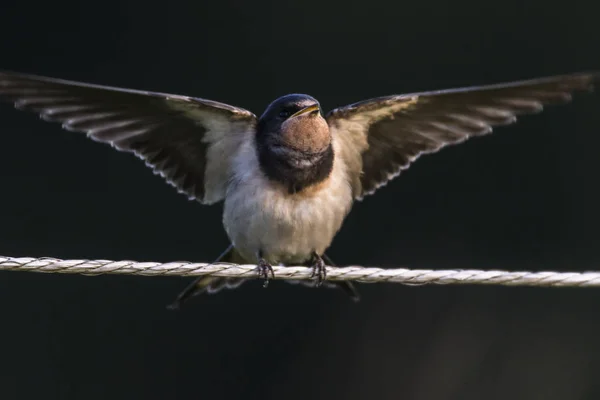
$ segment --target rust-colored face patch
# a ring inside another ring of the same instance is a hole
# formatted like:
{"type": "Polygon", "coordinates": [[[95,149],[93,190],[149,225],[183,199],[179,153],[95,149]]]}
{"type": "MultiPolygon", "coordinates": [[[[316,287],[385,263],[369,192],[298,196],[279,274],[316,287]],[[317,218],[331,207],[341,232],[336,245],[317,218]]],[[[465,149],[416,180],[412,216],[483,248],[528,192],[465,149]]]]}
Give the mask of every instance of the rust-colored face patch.
{"type": "Polygon", "coordinates": [[[331,138],[327,122],[317,113],[307,113],[294,117],[290,118],[283,123],[281,127],[281,139],[284,144],[294,149],[305,152],[314,153],[318,153],[324,151],[330,145],[331,138]]]}

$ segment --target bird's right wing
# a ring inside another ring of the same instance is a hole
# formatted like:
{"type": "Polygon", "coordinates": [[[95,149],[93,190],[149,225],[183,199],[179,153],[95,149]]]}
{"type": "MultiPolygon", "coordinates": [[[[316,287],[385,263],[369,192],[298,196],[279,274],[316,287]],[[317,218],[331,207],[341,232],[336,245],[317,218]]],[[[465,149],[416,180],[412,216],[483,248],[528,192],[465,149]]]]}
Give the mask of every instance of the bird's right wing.
{"type": "Polygon", "coordinates": [[[144,161],[157,174],[161,176],[181,193],[204,204],[211,204],[223,199],[231,172],[231,156],[254,129],[257,117],[247,110],[204,99],[175,95],[110,87],[9,72],[0,72],[0,100],[13,102],[18,109],[35,112],[45,121],[60,122],[66,130],[86,133],[93,140],[109,144],[117,150],[133,153],[144,161]]]}
{"type": "Polygon", "coordinates": [[[593,72],[534,79],[507,83],[382,97],[367,100],[332,110],[326,117],[332,133],[340,143],[340,153],[349,168],[356,199],[373,193],[407,168],[422,155],[436,152],[449,145],[460,143],[471,137],[489,134],[494,127],[515,123],[517,115],[537,113],[546,105],[570,102],[573,92],[591,89],[594,83],[600,81],[600,73],[593,72]]]}

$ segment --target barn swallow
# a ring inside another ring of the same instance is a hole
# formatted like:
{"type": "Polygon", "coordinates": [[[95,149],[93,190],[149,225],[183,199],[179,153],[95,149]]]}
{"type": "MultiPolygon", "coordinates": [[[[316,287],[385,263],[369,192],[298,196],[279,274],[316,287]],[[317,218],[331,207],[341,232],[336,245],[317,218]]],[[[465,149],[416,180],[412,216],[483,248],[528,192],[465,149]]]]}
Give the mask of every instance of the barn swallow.
{"type": "MultiPolygon", "coordinates": [[[[540,112],[545,105],[570,102],[573,91],[591,90],[600,77],[598,72],[564,75],[491,85],[378,97],[334,109],[325,114],[316,98],[303,94],[285,95],[272,102],[260,117],[245,109],[201,98],[109,87],[10,72],[0,72],[0,98],[14,103],[17,108],[37,113],[46,121],[60,122],[66,130],[86,133],[93,140],[109,144],[117,150],[132,153],[189,199],[208,205],[224,201],[223,224],[232,245],[216,261],[258,264],[258,274],[267,281],[273,274],[272,264],[312,266],[314,278],[309,284],[341,287],[357,301],[358,295],[351,282],[326,282],[325,253],[355,201],[371,194],[397,176],[423,154],[434,153],[447,146],[490,133],[494,127],[514,123],[518,115],[540,112]]],[[[238,287],[245,279],[202,277],[193,282],[171,306],[175,308],[194,295],[238,287]]]]}

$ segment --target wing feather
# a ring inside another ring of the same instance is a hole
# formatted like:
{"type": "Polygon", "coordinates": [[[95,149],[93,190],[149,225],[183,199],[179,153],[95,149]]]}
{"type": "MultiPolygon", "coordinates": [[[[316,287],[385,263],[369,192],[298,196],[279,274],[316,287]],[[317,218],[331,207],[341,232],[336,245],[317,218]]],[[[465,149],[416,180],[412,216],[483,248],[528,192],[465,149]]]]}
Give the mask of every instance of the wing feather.
{"type": "Polygon", "coordinates": [[[332,133],[342,144],[341,154],[349,167],[353,182],[355,197],[359,199],[374,192],[409,166],[421,155],[436,152],[448,145],[460,143],[471,137],[489,134],[493,128],[514,123],[519,115],[538,113],[547,105],[571,102],[572,92],[592,89],[592,85],[600,79],[600,73],[580,73],[491,85],[444,90],[375,98],[332,110],[326,117],[332,133]]]}
{"type": "Polygon", "coordinates": [[[224,152],[233,152],[255,127],[256,116],[247,110],[205,99],[162,93],[117,88],[24,74],[0,71],[0,100],[13,102],[16,108],[25,111],[36,113],[45,121],[61,123],[65,130],[86,133],[92,140],[109,144],[117,150],[132,153],[143,160],[156,174],[161,176],[181,193],[202,203],[209,204],[222,200],[225,194],[225,186],[231,173],[227,157],[223,157],[224,152]]]}

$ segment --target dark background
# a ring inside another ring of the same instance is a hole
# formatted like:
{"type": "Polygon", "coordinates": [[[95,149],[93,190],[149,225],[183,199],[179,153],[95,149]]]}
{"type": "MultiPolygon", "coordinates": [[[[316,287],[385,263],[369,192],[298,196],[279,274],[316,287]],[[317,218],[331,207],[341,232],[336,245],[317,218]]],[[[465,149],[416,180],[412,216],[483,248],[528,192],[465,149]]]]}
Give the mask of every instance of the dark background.
{"type": "MultiPolygon", "coordinates": [[[[113,276],[92,277],[5,272],[0,275],[0,399],[346,399],[596,399],[600,398],[600,289],[469,287],[407,287],[395,284],[359,285],[364,300],[355,306],[341,292],[309,289],[276,282],[264,291],[256,281],[236,291],[200,298],[177,314],[164,308],[187,283],[187,279],[113,276]]],[[[310,93],[327,109],[380,95],[489,83],[600,68],[598,9],[595,1],[393,1],[249,2],[225,0],[217,2],[2,2],[0,9],[0,68],[102,84],[191,95],[239,105],[258,113],[275,97],[291,92],[310,93]]],[[[600,269],[600,192],[598,186],[600,131],[600,97],[581,95],[572,105],[552,108],[541,115],[523,118],[514,126],[421,159],[395,181],[355,207],[328,253],[337,263],[393,267],[579,271],[600,269]]],[[[3,105],[0,109],[0,254],[7,256],[210,261],[229,244],[221,224],[221,206],[206,207],[188,201],[155,176],[140,161],[3,105]]]]}

